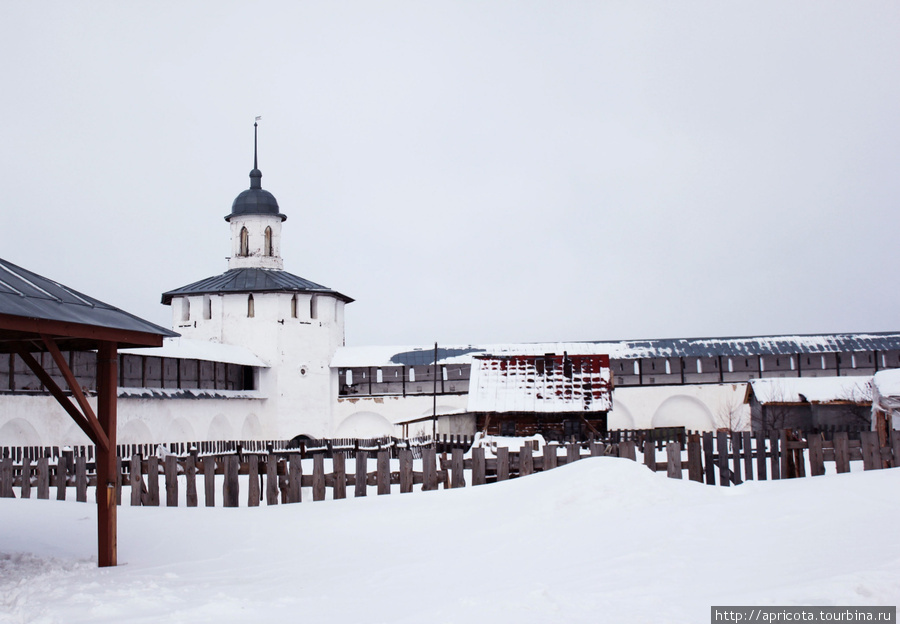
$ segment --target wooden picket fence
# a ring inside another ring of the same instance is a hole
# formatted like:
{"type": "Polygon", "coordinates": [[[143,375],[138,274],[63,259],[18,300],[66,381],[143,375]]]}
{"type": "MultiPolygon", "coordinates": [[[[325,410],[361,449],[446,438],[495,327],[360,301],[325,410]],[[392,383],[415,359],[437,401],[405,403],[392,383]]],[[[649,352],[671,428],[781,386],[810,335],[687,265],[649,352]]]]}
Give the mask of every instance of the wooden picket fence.
{"type": "MultiPolygon", "coordinates": [[[[900,466],[900,435],[896,435],[886,447],[879,446],[876,432],[862,432],[859,440],[850,440],[846,433],[836,433],[830,441],[820,434],[802,437],[787,430],[766,435],[747,432],[688,434],[686,444],[670,441],[664,446],[666,461],[657,461],[657,441],[650,438],[546,445],[537,453],[538,443],[526,442],[519,451],[501,447],[487,457],[484,447],[473,447],[467,457],[460,445],[441,455],[434,446],[393,445],[389,448],[367,449],[354,445],[246,452],[242,450],[204,455],[195,448],[182,457],[171,453],[163,458],[139,453],[118,459],[116,498],[122,505],[123,489],[128,488],[126,499],[133,506],[179,506],[179,487],[184,487],[184,503],[191,508],[200,505],[216,506],[217,476],[221,482],[221,504],[227,507],[238,507],[241,499],[240,482],[246,482],[246,505],[253,506],[302,502],[304,487],[313,501],[326,500],[328,488],[333,499],[366,496],[373,486],[379,495],[412,492],[417,484],[425,491],[491,483],[547,470],[591,456],[615,456],[636,460],[640,457],[651,470],[666,472],[670,478],[683,478],[685,470],[690,480],[726,486],[753,479],[763,480],[823,475],[827,462],[833,462],[837,473],[850,471],[850,461],[862,461],[865,470],[900,466]],[[312,472],[304,474],[303,460],[312,462],[312,472]],[[392,456],[399,460],[396,470],[391,467],[392,456]],[[330,460],[330,470],[326,471],[326,460],[330,460]]],[[[86,454],[63,453],[56,457],[42,456],[33,461],[27,454],[17,462],[11,455],[0,459],[0,496],[29,498],[35,490],[36,498],[66,500],[68,488],[74,488],[76,501],[86,501],[89,488],[97,486],[94,466],[86,454]]]]}

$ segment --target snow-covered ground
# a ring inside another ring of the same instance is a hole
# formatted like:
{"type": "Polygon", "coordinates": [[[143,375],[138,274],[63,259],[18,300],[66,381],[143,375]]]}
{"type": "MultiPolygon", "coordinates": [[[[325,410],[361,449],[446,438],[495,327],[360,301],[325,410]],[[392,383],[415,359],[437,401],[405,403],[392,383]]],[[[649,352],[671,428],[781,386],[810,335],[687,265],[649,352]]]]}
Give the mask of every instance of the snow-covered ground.
{"type": "Polygon", "coordinates": [[[119,567],[96,568],[95,506],[82,503],[0,499],[0,622],[204,622],[293,621],[342,623],[415,622],[592,622],[709,622],[710,605],[896,605],[900,600],[900,540],[895,539],[900,515],[900,469],[770,482],[752,482],[730,489],[668,479],[626,459],[594,458],[528,477],[482,487],[258,508],[119,508],[119,567]]]}

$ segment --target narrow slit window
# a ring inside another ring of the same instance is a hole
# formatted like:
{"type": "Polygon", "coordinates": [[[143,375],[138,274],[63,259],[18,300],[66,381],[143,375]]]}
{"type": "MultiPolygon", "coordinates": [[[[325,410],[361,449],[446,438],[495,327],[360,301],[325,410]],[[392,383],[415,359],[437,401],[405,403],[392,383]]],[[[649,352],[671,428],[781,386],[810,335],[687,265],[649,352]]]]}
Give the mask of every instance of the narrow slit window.
{"type": "Polygon", "coordinates": [[[698,374],[702,374],[703,371],[702,364],[701,360],[698,358],[696,362],[696,369],[698,374]]]}
{"type": "Polygon", "coordinates": [[[204,319],[209,320],[212,318],[212,300],[211,296],[207,295],[204,298],[203,306],[204,310],[204,319]]]}
{"type": "Polygon", "coordinates": [[[291,318],[298,318],[298,299],[296,293],[291,300],[291,318]]]}
{"type": "Polygon", "coordinates": [[[182,299],[182,311],[181,320],[185,322],[190,320],[190,300],[186,297],[182,299]]]}
{"type": "Polygon", "coordinates": [[[414,368],[411,367],[409,370],[409,381],[411,382],[415,382],[415,372],[414,368]]]}
{"type": "Polygon", "coordinates": [[[264,234],[264,252],[266,256],[274,256],[273,250],[272,231],[271,227],[266,227],[264,234]]]}
{"type": "Polygon", "coordinates": [[[249,233],[246,227],[242,227],[240,234],[240,243],[239,256],[245,257],[249,255],[249,233]]]}
{"type": "Polygon", "coordinates": [[[639,375],[640,373],[640,364],[638,360],[634,360],[633,370],[633,374],[635,375],[639,375]]]}
{"type": "Polygon", "coordinates": [[[310,319],[318,319],[318,303],[317,296],[313,294],[310,299],[310,319]]]}
{"type": "Polygon", "coordinates": [[[376,369],[376,382],[379,383],[383,383],[383,372],[381,368],[376,369]]]}
{"type": "Polygon", "coordinates": [[[252,294],[248,295],[247,310],[247,318],[251,318],[255,317],[255,306],[254,299],[252,294]]]}

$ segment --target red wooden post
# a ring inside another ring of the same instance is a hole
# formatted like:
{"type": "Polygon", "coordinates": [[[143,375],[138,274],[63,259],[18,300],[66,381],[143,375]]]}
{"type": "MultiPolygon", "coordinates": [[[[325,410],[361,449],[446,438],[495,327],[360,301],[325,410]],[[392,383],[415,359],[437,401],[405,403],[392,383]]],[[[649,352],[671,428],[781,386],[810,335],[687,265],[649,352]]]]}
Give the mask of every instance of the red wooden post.
{"type": "Polygon", "coordinates": [[[100,567],[117,566],[117,513],[115,482],[116,476],[117,381],[118,377],[117,354],[117,344],[112,342],[102,342],[98,350],[97,391],[98,420],[108,440],[108,447],[97,446],[97,489],[96,496],[98,508],[98,562],[100,567]]]}

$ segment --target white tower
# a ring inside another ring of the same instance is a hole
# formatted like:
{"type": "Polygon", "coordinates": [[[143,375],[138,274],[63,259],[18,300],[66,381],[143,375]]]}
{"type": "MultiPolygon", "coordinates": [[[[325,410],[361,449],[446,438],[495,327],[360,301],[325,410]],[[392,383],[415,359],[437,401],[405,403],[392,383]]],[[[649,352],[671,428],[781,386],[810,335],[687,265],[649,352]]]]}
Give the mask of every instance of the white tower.
{"type": "Polygon", "coordinates": [[[330,375],[330,361],[344,340],[344,305],[354,300],[338,292],[284,271],[281,255],[281,227],[287,216],[281,214],[275,196],[261,188],[261,175],[257,160],[257,124],[254,124],[254,167],[250,174],[251,185],[234,200],[230,214],[225,217],[231,227],[231,254],[226,272],[162,294],[162,303],[173,306],[173,328],[187,338],[244,346],[270,366],[260,371],[257,387],[264,400],[257,407],[262,437],[289,438],[299,434],[321,437],[332,435],[332,409],[337,393],[337,380],[330,375]]]}

